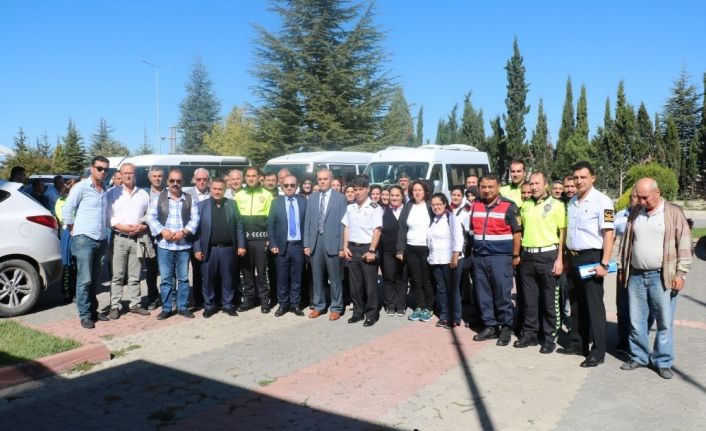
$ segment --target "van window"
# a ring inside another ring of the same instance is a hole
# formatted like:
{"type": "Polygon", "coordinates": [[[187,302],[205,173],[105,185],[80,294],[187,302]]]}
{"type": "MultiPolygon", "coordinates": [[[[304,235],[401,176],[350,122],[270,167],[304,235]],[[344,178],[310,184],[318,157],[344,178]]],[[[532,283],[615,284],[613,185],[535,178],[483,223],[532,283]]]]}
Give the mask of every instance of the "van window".
{"type": "Polygon", "coordinates": [[[429,180],[428,181],[430,188],[434,193],[443,191],[442,185],[443,183],[443,172],[441,163],[433,165],[429,180]],[[435,184],[435,182],[440,185],[437,187],[435,184]]]}
{"type": "Polygon", "coordinates": [[[352,182],[356,175],[356,165],[329,164],[329,168],[332,173],[334,178],[342,178],[344,181],[344,183],[352,182]]]}
{"type": "Polygon", "coordinates": [[[480,178],[487,173],[488,173],[487,166],[483,165],[455,164],[447,164],[446,167],[448,186],[449,191],[455,186],[462,185],[460,186],[465,186],[465,178],[471,175],[475,175],[480,178]]]}
{"type": "Polygon", "coordinates": [[[365,174],[368,175],[371,184],[379,184],[384,186],[397,183],[399,176],[403,173],[409,176],[411,180],[420,179],[425,179],[429,167],[429,163],[419,162],[373,162],[368,165],[365,170],[365,174]]]}

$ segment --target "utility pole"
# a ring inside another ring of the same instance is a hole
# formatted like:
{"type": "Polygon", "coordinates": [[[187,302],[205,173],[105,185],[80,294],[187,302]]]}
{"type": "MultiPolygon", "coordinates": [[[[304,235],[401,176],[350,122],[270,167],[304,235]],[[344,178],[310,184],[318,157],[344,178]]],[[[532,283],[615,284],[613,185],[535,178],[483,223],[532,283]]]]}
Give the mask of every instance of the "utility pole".
{"type": "Polygon", "coordinates": [[[159,144],[159,154],[163,153],[162,152],[162,144],[165,138],[161,133],[160,113],[159,92],[159,69],[170,67],[167,65],[157,65],[146,60],[142,60],[142,63],[146,64],[152,67],[155,71],[155,84],[156,104],[157,126],[157,140],[159,144]]]}

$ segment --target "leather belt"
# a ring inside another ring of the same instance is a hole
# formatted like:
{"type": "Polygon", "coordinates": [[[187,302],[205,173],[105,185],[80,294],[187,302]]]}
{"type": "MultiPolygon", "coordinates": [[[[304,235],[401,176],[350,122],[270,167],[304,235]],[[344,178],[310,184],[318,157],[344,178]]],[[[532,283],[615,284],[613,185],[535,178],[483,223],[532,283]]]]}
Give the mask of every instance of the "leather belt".
{"type": "Polygon", "coordinates": [[[137,240],[137,237],[133,236],[130,236],[121,232],[114,230],[113,233],[114,235],[119,237],[133,240],[137,240]]]}
{"type": "Polygon", "coordinates": [[[593,249],[577,250],[573,250],[567,249],[568,253],[573,256],[577,256],[589,253],[601,252],[603,250],[599,249],[593,249]]]}
{"type": "Polygon", "coordinates": [[[292,245],[298,245],[302,243],[302,241],[300,240],[296,240],[292,241],[287,241],[287,244],[292,245]]]}
{"type": "Polygon", "coordinates": [[[533,254],[551,251],[559,249],[558,248],[557,244],[549,246],[543,247],[523,247],[523,251],[533,254]]]}
{"type": "Polygon", "coordinates": [[[211,247],[214,248],[222,248],[233,247],[233,245],[231,242],[230,244],[226,243],[219,243],[215,244],[211,244],[211,247]]]}
{"type": "Polygon", "coordinates": [[[370,243],[358,243],[349,241],[349,243],[347,244],[357,247],[361,247],[365,246],[366,247],[370,246],[370,243]]]}

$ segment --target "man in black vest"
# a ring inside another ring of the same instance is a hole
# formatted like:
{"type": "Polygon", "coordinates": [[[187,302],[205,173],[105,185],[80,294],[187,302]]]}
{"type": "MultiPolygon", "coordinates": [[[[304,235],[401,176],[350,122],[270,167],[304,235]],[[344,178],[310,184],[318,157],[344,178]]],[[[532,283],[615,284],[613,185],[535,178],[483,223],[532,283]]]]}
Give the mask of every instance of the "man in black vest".
{"type": "Polygon", "coordinates": [[[194,242],[194,256],[201,264],[201,271],[203,278],[204,318],[210,318],[217,310],[215,289],[220,281],[221,299],[221,309],[230,316],[237,316],[234,303],[234,293],[233,274],[238,274],[237,263],[235,257],[236,249],[238,256],[245,256],[246,249],[245,234],[242,219],[233,200],[224,198],[226,185],[222,178],[215,178],[211,181],[210,190],[211,198],[197,204],[200,220],[200,226],[194,242]]]}

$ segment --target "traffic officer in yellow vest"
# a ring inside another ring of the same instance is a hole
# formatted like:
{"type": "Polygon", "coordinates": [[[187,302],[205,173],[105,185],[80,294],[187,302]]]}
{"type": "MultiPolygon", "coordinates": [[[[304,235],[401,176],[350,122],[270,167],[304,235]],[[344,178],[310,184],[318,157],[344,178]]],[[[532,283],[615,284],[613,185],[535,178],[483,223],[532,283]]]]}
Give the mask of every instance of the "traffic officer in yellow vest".
{"type": "Polygon", "coordinates": [[[603,298],[604,294],[603,281],[608,272],[614,237],[614,207],[611,199],[594,188],[595,176],[592,166],[584,160],[574,165],[573,170],[578,193],[568,203],[567,238],[566,244],[568,261],[569,298],[571,302],[572,337],[572,345],[560,353],[583,355],[587,357],[580,365],[585,368],[596,367],[604,362],[606,347],[606,316],[603,298]],[[578,268],[583,265],[591,265],[587,278],[582,278],[578,268]],[[590,337],[593,339],[593,348],[589,351],[590,337]]]}
{"type": "Polygon", "coordinates": [[[524,318],[521,337],[514,343],[514,347],[521,348],[538,345],[538,332],[541,328],[543,337],[540,353],[548,354],[554,352],[556,335],[560,324],[558,279],[563,269],[563,246],[566,229],[566,217],[564,203],[550,195],[548,191],[548,180],[543,172],[535,172],[530,176],[529,185],[532,196],[523,202],[520,212],[522,220],[522,250],[520,271],[524,296],[524,318]],[[542,310],[543,321],[539,322],[538,318],[540,306],[542,310]]]}
{"type": "Polygon", "coordinates": [[[249,310],[255,307],[259,296],[262,313],[269,313],[274,304],[270,304],[270,293],[265,277],[266,267],[267,221],[273,196],[271,192],[261,187],[259,180],[260,173],[258,168],[250,166],[245,170],[245,178],[248,187],[236,193],[234,198],[242,218],[246,236],[247,252],[242,261],[243,275],[243,299],[237,311],[241,312],[249,310]]]}
{"type": "Polygon", "coordinates": [[[509,173],[510,182],[500,188],[500,195],[514,202],[519,208],[522,204],[522,185],[525,181],[526,173],[525,161],[516,158],[511,160],[510,164],[509,173]]]}

